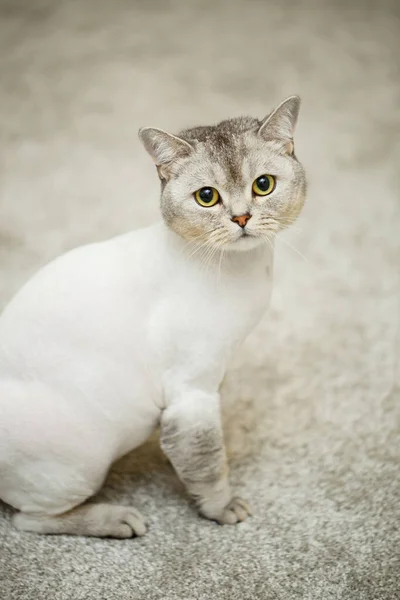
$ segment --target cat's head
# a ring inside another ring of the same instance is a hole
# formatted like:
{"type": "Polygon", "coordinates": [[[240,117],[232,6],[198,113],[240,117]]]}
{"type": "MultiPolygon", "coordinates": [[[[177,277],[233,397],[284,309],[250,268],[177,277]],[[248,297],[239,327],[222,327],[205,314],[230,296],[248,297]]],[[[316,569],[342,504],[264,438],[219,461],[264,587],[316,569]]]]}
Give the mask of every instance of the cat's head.
{"type": "Polygon", "coordinates": [[[248,117],[240,117],[224,121],[214,126],[198,127],[184,131],[176,136],[154,128],[142,128],[139,133],[140,138],[156,164],[162,187],[161,202],[162,215],[168,226],[186,240],[231,250],[246,250],[265,242],[275,233],[293,222],[300,212],[305,199],[306,185],[305,173],[294,152],[293,136],[301,101],[296,95],[287,99],[262,121],[248,117]]]}

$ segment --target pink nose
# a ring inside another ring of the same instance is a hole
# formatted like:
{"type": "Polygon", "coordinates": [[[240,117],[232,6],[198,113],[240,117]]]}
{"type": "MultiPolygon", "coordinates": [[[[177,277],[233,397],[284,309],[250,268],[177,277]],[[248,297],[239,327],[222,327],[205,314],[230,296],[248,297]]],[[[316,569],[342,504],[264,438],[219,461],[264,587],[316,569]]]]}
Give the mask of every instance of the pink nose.
{"type": "Polygon", "coordinates": [[[251,217],[251,215],[250,214],[246,214],[244,215],[231,217],[233,218],[231,220],[239,225],[240,227],[244,228],[247,223],[251,217]]]}

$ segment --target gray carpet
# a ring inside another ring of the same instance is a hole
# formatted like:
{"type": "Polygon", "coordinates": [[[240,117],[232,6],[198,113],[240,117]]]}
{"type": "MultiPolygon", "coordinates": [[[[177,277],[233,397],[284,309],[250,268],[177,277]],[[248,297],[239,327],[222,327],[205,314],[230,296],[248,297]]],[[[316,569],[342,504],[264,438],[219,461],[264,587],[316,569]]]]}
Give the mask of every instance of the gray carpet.
{"type": "Polygon", "coordinates": [[[224,386],[224,420],[234,485],[253,505],[255,516],[241,525],[220,527],[197,517],[154,441],[117,464],[101,496],[114,502],[134,504],[150,517],[149,534],[140,540],[121,541],[37,536],[15,532],[10,523],[10,508],[0,508],[0,596],[2,600],[299,600],[397,600],[400,596],[400,371],[399,367],[400,267],[400,203],[399,196],[400,136],[400,24],[398,2],[321,2],[117,0],[110,1],[0,0],[0,220],[1,306],[41,263],[74,246],[146,225],[158,218],[158,184],[155,172],[136,137],[138,126],[151,125],[173,130],[247,113],[261,117],[287,95],[300,92],[303,102],[296,148],[309,173],[310,193],[301,221],[277,243],[276,282],[271,311],[237,356],[224,386]]]}

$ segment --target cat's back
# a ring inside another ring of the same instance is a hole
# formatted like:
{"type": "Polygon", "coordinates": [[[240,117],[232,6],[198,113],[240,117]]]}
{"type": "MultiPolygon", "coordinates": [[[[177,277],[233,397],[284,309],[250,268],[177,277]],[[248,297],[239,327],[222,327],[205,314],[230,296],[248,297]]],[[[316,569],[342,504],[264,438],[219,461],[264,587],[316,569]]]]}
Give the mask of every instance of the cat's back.
{"type": "MultiPolygon", "coordinates": [[[[29,305],[40,307],[45,303],[47,309],[55,306],[53,301],[57,298],[63,298],[67,302],[78,296],[81,302],[96,299],[84,296],[90,292],[91,287],[95,293],[111,291],[115,285],[129,285],[129,277],[134,279],[139,276],[141,272],[145,273],[144,266],[150,260],[149,253],[152,247],[151,241],[157,234],[158,226],[153,226],[134,231],[105,241],[84,245],[69,251],[53,260],[38,270],[21,288],[5,308],[0,318],[0,323],[13,310],[23,303],[25,312],[29,305]]],[[[97,296],[96,300],[102,299],[97,296]]]]}
{"type": "Polygon", "coordinates": [[[113,337],[123,332],[124,313],[128,311],[143,314],[148,310],[152,284],[151,265],[154,260],[154,241],[158,236],[158,225],[113,238],[107,241],[83,246],[66,253],[45,266],[24,285],[0,315],[0,370],[9,357],[29,351],[31,357],[33,346],[36,354],[46,345],[77,344],[90,339],[113,337]]]}

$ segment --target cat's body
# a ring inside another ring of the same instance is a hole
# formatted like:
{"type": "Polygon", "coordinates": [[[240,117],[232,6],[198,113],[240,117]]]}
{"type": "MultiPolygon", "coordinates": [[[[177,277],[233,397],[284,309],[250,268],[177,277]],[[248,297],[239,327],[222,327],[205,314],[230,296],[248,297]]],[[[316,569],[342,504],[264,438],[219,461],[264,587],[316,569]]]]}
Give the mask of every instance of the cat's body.
{"type": "MultiPolygon", "coordinates": [[[[219,412],[218,390],[232,352],[257,323],[269,303],[274,244],[260,243],[247,215],[245,225],[230,217],[229,224],[216,223],[212,229],[192,217],[184,223],[172,199],[163,210],[165,223],[72,251],[44,268],[19,292],[0,318],[0,497],[20,511],[14,519],[19,528],[46,533],[68,533],[122,537],[145,532],[145,522],[135,508],[84,504],[100,487],[112,462],[139,445],[161,424],[161,445],[204,516],[231,524],[246,517],[247,503],[232,497],[228,484],[219,412]],[[203,246],[203,237],[210,233],[214,244],[203,246]]],[[[181,155],[172,163],[176,171],[165,174],[170,161],[157,160],[165,193],[171,179],[179,181],[179,166],[186,157],[181,155]]],[[[231,190],[231,203],[249,210],[242,193],[235,196],[231,190]]],[[[211,208],[202,208],[201,218],[217,218],[211,208]]],[[[276,170],[287,173],[287,167],[278,156],[276,170]]],[[[207,182],[199,171],[194,189],[207,182]]],[[[160,148],[154,150],[160,160],[160,148]]]]}
{"type": "MultiPolygon", "coordinates": [[[[200,259],[187,261],[193,249],[161,224],[104,242],[80,248],[53,262],[23,288],[0,320],[0,350],[3,360],[0,366],[2,414],[0,445],[0,464],[12,464],[11,456],[21,452],[24,465],[23,481],[18,470],[6,476],[0,465],[0,496],[24,512],[41,509],[42,495],[49,495],[44,481],[40,481],[41,463],[52,467],[54,482],[63,479],[62,466],[51,454],[56,443],[62,449],[68,463],[81,465],[93,480],[93,493],[112,462],[144,441],[159,423],[162,409],[193,386],[206,392],[218,390],[232,350],[254,326],[266,308],[269,294],[272,253],[267,245],[237,257],[234,263],[227,255],[219,266],[219,255],[207,268],[200,259]],[[21,412],[16,411],[16,402],[21,403],[21,412]],[[15,478],[15,487],[9,483],[15,478]]],[[[47,508],[55,513],[69,509],[67,498],[53,498],[47,508]]],[[[46,482],[54,490],[55,484],[51,479],[46,482]]]]}

